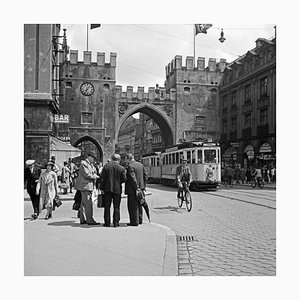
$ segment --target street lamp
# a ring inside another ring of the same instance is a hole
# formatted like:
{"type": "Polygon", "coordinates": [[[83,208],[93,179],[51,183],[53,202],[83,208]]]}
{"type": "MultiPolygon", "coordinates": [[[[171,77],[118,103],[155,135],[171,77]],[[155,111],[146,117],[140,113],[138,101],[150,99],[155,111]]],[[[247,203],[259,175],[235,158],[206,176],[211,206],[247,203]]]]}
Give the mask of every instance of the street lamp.
{"type": "Polygon", "coordinates": [[[226,39],[225,37],[224,39],[224,34],[223,29],[222,27],[220,36],[219,40],[222,44],[226,39]]]}

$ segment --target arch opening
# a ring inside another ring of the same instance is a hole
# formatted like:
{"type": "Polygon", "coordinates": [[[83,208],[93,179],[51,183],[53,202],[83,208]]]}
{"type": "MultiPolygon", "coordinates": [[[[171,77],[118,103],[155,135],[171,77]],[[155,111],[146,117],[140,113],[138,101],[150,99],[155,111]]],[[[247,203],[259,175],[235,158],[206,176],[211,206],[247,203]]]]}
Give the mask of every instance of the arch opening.
{"type": "Polygon", "coordinates": [[[97,158],[96,161],[99,162],[103,162],[103,153],[101,145],[94,139],[92,137],[88,136],[83,136],[76,141],[73,146],[78,148],[82,150],[82,157],[85,158],[87,153],[87,152],[91,151],[96,153],[97,158]]]}

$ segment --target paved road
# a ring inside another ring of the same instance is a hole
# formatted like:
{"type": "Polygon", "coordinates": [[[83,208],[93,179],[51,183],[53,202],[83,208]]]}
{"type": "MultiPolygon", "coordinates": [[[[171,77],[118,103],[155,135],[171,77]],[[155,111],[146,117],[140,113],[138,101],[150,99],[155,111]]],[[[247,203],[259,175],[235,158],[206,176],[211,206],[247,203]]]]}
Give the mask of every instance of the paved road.
{"type": "Polygon", "coordinates": [[[276,190],[262,190],[245,187],[226,188],[215,192],[192,192],[193,202],[193,208],[190,213],[184,208],[178,208],[175,189],[158,185],[150,185],[148,189],[152,194],[146,198],[152,210],[152,221],[169,227],[177,233],[179,275],[237,275],[272,276],[276,275],[276,190]]]}

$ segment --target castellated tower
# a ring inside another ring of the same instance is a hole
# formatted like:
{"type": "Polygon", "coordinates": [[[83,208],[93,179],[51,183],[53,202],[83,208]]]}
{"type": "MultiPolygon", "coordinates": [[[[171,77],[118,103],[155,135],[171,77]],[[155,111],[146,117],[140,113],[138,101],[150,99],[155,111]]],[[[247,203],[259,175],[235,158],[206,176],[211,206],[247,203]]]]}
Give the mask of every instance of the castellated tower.
{"type": "Polygon", "coordinates": [[[219,140],[219,116],[218,112],[219,108],[218,94],[219,86],[226,64],[226,60],[221,58],[218,63],[215,58],[209,58],[207,67],[205,64],[205,57],[198,57],[197,62],[194,62],[194,57],[188,56],[187,55],[185,65],[182,62],[182,56],[177,55],[166,67],[166,80],[165,85],[167,93],[171,89],[176,89],[176,106],[175,110],[176,118],[176,142],[196,140],[202,138],[206,139],[219,140]]]}
{"type": "Polygon", "coordinates": [[[59,124],[58,137],[67,136],[72,145],[78,146],[82,143],[84,152],[92,150],[96,152],[100,161],[108,159],[112,153],[114,148],[115,124],[116,106],[115,102],[116,66],[116,53],[110,53],[109,62],[106,62],[105,53],[101,52],[97,52],[96,62],[92,62],[92,51],[83,51],[83,61],[78,61],[78,50],[70,50],[69,60],[61,62],[60,75],[60,113],[69,115],[69,124],[59,124]]]}

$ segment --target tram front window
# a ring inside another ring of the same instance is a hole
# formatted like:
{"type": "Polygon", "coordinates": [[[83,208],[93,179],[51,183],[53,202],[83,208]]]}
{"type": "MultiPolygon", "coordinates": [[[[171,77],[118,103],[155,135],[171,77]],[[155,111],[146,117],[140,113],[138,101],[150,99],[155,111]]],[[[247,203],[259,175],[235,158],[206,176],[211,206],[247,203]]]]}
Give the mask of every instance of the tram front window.
{"type": "Polygon", "coordinates": [[[216,150],[204,150],[204,162],[207,163],[215,163],[217,162],[216,157],[216,150]]]}

